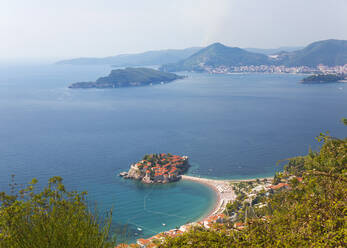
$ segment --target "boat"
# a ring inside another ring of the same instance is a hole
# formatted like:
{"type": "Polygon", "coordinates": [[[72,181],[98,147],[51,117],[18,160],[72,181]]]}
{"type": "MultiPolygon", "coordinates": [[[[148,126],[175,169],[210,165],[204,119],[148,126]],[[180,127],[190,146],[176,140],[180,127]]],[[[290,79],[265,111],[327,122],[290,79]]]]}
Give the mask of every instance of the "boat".
{"type": "Polygon", "coordinates": [[[142,228],[138,227],[137,229],[138,231],[142,231],[142,228]]]}
{"type": "Polygon", "coordinates": [[[164,226],[166,226],[166,224],[164,223],[161,224],[164,226]]]}

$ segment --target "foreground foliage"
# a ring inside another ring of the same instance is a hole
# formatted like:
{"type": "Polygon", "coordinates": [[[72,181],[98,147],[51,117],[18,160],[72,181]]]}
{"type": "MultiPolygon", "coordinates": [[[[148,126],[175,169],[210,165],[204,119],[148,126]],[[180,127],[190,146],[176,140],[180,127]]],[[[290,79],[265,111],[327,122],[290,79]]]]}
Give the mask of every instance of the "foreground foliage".
{"type": "Polygon", "coordinates": [[[347,218],[346,214],[347,190],[347,139],[334,139],[322,134],[318,140],[324,142],[319,152],[310,151],[309,155],[290,159],[282,174],[276,176],[293,175],[304,178],[301,183],[295,177],[289,182],[290,190],[282,191],[272,195],[267,200],[266,216],[247,219],[244,229],[239,230],[228,224],[224,225],[221,230],[214,229],[210,230],[202,229],[196,229],[177,237],[167,239],[161,247],[269,247],[346,247],[347,218]]]}
{"type": "Polygon", "coordinates": [[[16,192],[13,183],[11,193],[12,194],[0,193],[0,248],[43,248],[41,247],[57,248],[67,247],[72,248],[82,247],[85,248],[89,247],[94,248],[114,247],[114,243],[108,240],[108,234],[111,222],[111,214],[102,225],[96,216],[88,210],[85,198],[87,193],[67,192],[60,177],[54,177],[49,180],[49,185],[40,192],[36,193],[35,185],[38,181],[34,179],[27,188],[16,192]]]}

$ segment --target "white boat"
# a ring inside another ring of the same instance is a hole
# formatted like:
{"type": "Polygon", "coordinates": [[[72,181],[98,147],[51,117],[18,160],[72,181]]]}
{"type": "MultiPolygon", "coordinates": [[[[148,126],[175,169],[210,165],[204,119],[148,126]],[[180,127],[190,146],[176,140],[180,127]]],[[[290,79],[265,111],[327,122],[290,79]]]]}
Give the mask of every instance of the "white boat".
{"type": "Polygon", "coordinates": [[[137,229],[138,231],[142,231],[142,228],[138,227],[137,229]]]}
{"type": "Polygon", "coordinates": [[[164,226],[166,226],[166,224],[164,223],[161,224],[164,226]]]}

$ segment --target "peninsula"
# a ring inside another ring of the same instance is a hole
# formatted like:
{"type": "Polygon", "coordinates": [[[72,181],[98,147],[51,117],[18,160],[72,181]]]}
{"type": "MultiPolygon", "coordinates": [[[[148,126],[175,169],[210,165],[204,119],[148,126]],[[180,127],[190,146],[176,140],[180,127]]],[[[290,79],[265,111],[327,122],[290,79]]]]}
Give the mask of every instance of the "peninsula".
{"type": "Polygon", "coordinates": [[[337,82],[341,82],[345,80],[345,75],[341,74],[314,74],[316,75],[312,75],[305,78],[300,82],[305,83],[324,83],[337,82]]]}
{"type": "Polygon", "coordinates": [[[131,179],[140,180],[144,183],[167,183],[177,181],[181,179],[181,175],[187,171],[189,167],[188,158],[187,156],[180,156],[176,155],[161,153],[163,154],[149,154],[144,156],[142,160],[131,165],[128,172],[122,172],[118,175],[126,179],[131,179]]]}
{"type": "Polygon", "coordinates": [[[132,68],[128,67],[130,68],[112,70],[110,74],[105,77],[101,77],[94,82],[79,82],[71,84],[69,87],[74,89],[77,88],[114,88],[126,87],[143,86],[155,84],[162,84],[170,82],[175,80],[184,78],[185,77],[173,73],[163,72],[156,70],[148,68],[132,68]]]}

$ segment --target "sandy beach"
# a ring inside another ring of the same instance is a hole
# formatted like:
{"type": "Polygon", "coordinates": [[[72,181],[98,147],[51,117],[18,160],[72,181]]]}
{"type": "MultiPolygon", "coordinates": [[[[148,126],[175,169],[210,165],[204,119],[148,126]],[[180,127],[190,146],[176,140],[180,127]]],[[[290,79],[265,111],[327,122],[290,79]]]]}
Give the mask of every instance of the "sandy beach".
{"type": "MultiPolygon", "coordinates": [[[[188,180],[196,182],[201,183],[213,189],[217,196],[217,199],[212,210],[205,215],[201,218],[202,220],[207,218],[213,215],[215,215],[223,213],[225,209],[228,202],[233,201],[236,199],[236,195],[231,184],[231,183],[235,183],[251,181],[255,181],[257,179],[235,179],[225,180],[213,179],[203,178],[185,175],[182,175],[182,180],[188,180]]],[[[272,181],[272,176],[271,178],[267,178],[265,179],[272,181]]],[[[260,178],[258,178],[261,179],[261,180],[266,178],[260,178]]]]}
{"type": "Polygon", "coordinates": [[[188,180],[196,182],[201,183],[213,189],[217,196],[217,199],[215,204],[214,205],[213,209],[202,218],[203,219],[210,217],[210,216],[222,213],[225,209],[227,203],[231,201],[235,200],[236,196],[231,185],[230,186],[230,182],[235,182],[232,180],[218,180],[203,178],[196,177],[184,175],[182,175],[182,180],[188,180]]]}
{"type": "MultiPolygon", "coordinates": [[[[190,230],[191,227],[199,225],[200,226],[202,225],[206,228],[210,228],[212,224],[218,221],[222,221],[225,216],[223,212],[226,208],[227,203],[234,201],[236,199],[236,195],[233,189],[232,183],[235,183],[251,181],[256,181],[256,179],[225,180],[212,179],[197,177],[192,176],[182,175],[182,180],[188,180],[203,184],[211,188],[215,193],[217,197],[216,201],[213,206],[212,210],[207,213],[198,220],[181,226],[177,229],[172,229],[163,233],[172,237],[190,230]]],[[[148,239],[139,239],[138,242],[143,243],[147,243],[157,239],[162,240],[161,233],[148,239]]],[[[273,178],[265,178],[271,181],[273,178]]],[[[258,178],[261,179],[266,179],[264,178],[258,178]]]]}

